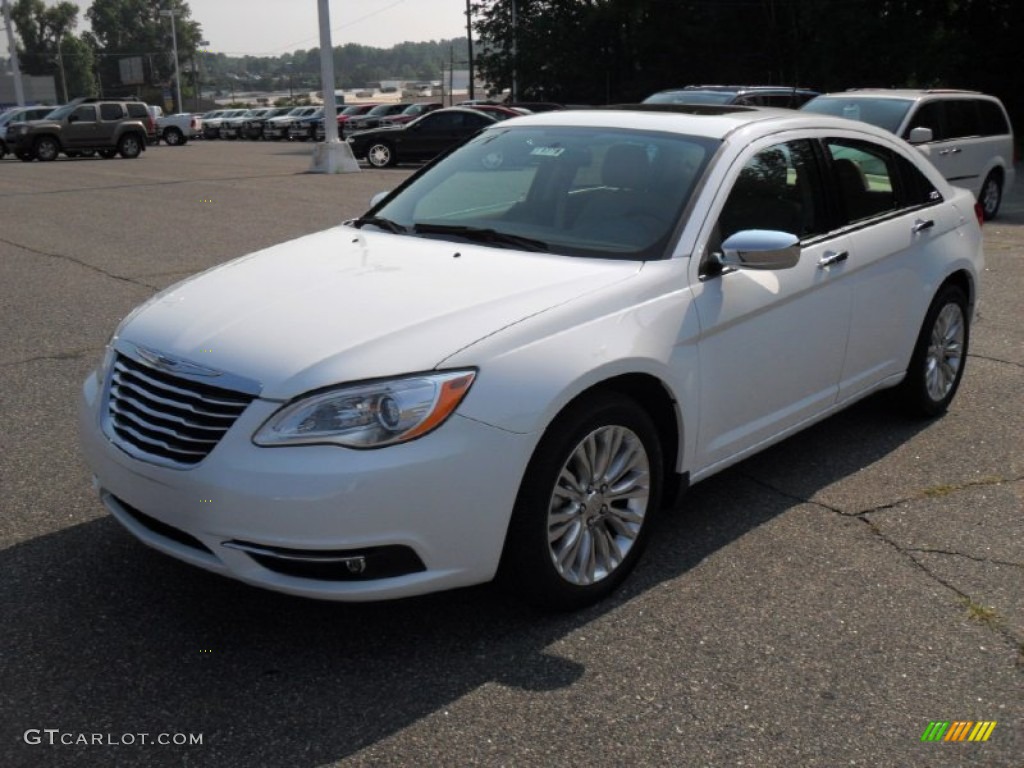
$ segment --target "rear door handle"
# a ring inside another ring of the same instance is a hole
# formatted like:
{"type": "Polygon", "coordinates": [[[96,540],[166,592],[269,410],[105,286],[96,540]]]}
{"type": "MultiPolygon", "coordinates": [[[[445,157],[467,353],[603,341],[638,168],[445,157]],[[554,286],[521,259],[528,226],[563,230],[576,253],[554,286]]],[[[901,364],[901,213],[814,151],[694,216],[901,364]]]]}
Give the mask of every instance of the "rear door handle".
{"type": "Polygon", "coordinates": [[[938,154],[940,155],[944,155],[961,153],[962,149],[958,147],[952,147],[954,148],[944,149],[939,151],[938,154]]]}
{"type": "Polygon", "coordinates": [[[919,219],[914,222],[914,224],[912,228],[912,232],[916,234],[929,229],[934,226],[934,220],[925,220],[919,219]]]}
{"type": "Polygon", "coordinates": [[[846,261],[848,257],[848,251],[835,252],[829,251],[824,254],[818,261],[818,268],[823,269],[836,264],[846,261]]]}

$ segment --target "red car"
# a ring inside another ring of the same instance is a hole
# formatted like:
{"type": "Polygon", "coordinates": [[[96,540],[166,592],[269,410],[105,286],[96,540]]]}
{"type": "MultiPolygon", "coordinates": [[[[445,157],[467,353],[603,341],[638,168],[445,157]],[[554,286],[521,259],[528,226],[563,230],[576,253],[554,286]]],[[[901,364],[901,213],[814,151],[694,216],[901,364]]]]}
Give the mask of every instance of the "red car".
{"type": "Polygon", "coordinates": [[[521,111],[500,105],[484,104],[468,104],[467,108],[483,112],[500,121],[515,117],[521,116],[529,112],[521,111]]]}
{"type": "Polygon", "coordinates": [[[443,107],[443,103],[433,102],[431,103],[419,103],[411,105],[405,109],[402,113],[394,116],[385,118],[381,120],[381,127],[405,124],[418,117],[443,107]]]}

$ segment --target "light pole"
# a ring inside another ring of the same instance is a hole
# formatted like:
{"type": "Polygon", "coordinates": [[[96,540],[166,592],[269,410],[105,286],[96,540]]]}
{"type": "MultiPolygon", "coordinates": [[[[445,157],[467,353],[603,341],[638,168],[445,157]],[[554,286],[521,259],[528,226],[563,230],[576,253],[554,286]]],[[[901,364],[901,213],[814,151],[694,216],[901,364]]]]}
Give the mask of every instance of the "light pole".
{"type": "Polygon", "coordinates": [[[475,100],[475,89],[474,84],[475,80],[474,71],[474,60],[472,30],[471,7],[471,0],[466,0],[466,16],[467,20],[466,24],[468,44],[469,90],[469,100],[475,100]]]}
{"type": "Polygon", "coordinates": [[[14,78],[15,96],[17,102],[19,106],[25,106],[25,100],[23,86],[14,34],[14,30],[10,16],[10,9],[8,0],[0,0],[0,9],[2,13],[8,40],[8,47],[10,55],[13,78],[14,78]]]}
{"type": "Polygon", "coordinates": [[[176,95],[176,108],[178,112],[185,111],[182,104],[181,93],[180,76],[178,54],[176,38],[176,30],[175,17],[182,13],[178,10],[160,10],[159,15],[163,17],[170,17],[172,29],[172,40],[174,57],[175,73],[176,95]]]}

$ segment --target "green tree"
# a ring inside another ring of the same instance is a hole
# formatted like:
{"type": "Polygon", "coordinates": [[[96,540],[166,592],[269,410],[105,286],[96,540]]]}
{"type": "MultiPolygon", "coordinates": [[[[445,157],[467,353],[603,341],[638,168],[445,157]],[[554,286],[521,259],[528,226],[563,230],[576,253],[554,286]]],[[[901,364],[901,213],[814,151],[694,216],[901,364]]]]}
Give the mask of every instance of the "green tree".
{"type": "MultiPolygon", "coordinates": [[[[96,45],[102,55],[100,68],[105,89],[112,92],[120,88],[129,92],[138,86],[122,84],[119,61],[127,57],[142,57],[146,85],[172,87],[174,72],[171,19],[160,15],[161,10],[171,10],[178,14],[174,21],[180,61],[185,63],[194,57],[202,34],[200,23],[191,19],[191,9],[185,0],[94,0],[86,15],[90,22],[96,45]]],[[[187,91],[187,79],[182,75],[182,90],[187,91]]]]}
{"type": "Polygon", "coordinates": [[[49,7],[41,0],[17,0],[11,7],[11,18],[22,44],[18,52],[24,72],[31,75],[52,75],[56,79],[58,98],[95,95],[92,52],[82,39],[72,33],[78,22],[79,7],[73,3],[65,1],[49,7]]]}

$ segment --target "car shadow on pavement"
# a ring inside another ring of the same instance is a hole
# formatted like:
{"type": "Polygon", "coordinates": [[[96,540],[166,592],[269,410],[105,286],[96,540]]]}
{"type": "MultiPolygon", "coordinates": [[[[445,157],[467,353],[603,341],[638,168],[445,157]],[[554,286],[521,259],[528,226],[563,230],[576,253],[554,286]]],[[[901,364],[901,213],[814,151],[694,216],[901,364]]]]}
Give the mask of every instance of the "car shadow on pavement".
{"type": "MultiPolygon", "coordinates": [[[[146,752],[153,763],[305,768],[343,759],[394,734],[488,683],[540,692],[570,687],[586,673],[584,666],[547,649],[561,639],[650,590],[687,577],[699,563],[757,527],[803,503],[749,478],[742,464],[693,488],[680,509],[662,518],[645,559],[623,589],[602,604],[574,614],[539,614],[502,598],[488,586],[399,601],[373,604],[336,604],[293,598],[256,589],[191,568],[143,547],[107,516],[0,551],[3,662],[0,696],[5,731],[0,756],[3,766],[107,764],[146,752]],[[203,733],[202,746],[164,747],[51,747],[26,745],[24,731],[45,728],[85,734],[203,733]]],[[[808,485],[823,488],[883,457],[928,424],[895,418],[885,398],[875,397],[775,447],[765,455],[804,469],[808,485]],[[833,446],[829,462],[819,461],[822,444],[833,446]]]]}

